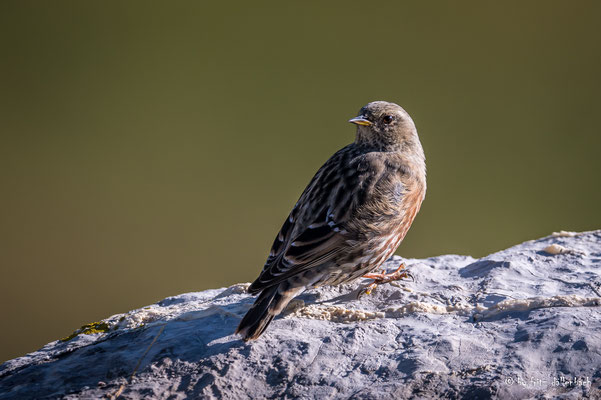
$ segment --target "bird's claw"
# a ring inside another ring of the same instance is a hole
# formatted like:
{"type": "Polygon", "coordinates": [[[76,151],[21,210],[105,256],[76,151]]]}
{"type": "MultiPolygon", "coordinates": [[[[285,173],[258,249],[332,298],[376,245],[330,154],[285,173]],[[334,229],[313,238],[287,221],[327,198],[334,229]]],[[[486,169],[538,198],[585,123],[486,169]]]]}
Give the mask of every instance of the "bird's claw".
{"type": "Polygon", "coordinates": [[[391,273],[386,273],[384,269],[380,273],[374,274],[367,274],[362,277],[375,280],[370,284],[358,292],[357,299],[364,295],[370,295],[375,288],[379,285],[396,281],[401,280],[405,278],[411,278],[412,282],[415,282],[415,278],[410,272],[405,270],[401,271],[406,267],[402,262],[399,267],[395,271],[391,273]]]}
{"type": "Polygon", "coordinates": [[[357,295],[357,299],[361,298],[364,295],[370,295],[375,287],[377,286],[377,283],[374,282],[361,289],[357,295]]]}

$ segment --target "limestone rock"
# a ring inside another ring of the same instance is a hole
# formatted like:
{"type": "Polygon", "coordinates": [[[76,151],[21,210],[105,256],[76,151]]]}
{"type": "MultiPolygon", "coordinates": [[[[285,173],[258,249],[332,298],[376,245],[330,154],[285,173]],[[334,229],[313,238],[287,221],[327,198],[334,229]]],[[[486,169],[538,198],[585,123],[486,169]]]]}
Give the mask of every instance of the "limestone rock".
{"type": "MultiPolygon", "coordinates": [[[[601,230],[581,233],[561,232],[539,240],[524,243],[480,259],[456,255],[404,260],[416,280],[379,286],[371,295],[355,299],[365,281],[351,285],[311,289],[290,304],[286,312],[274,321],[260,340],[246,344],[232,333],[254,298],[245,293],[246,284],[170,297],[155,304],[82,327],[70,337],[52,342],[35,352],[0,365],[0,399],[45,398],[187,398],[357,398],[564,398],[601,397],[601,230]]],[[[396,256],[386,264],[392,269],[402,260],[396,256]]]]}

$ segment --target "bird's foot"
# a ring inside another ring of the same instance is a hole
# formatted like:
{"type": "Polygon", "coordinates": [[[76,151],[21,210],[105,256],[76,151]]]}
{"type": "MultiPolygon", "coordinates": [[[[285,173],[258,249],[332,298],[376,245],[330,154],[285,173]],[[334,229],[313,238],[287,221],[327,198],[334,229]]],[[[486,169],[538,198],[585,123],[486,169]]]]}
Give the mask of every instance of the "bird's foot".
{"type": "Polygon", "coordinates": [[[379,285],[383,284],[388,283],[406,278],[411,278],[414,282],[414,277],[406,270],[404,270],[405,266],[403,262],[394,272],[388,273],[384,270],[379,273],[372,273],[361,276],[364,278],[371,279],[375,280],[373,282],[361,290],[358,294],[358,298],[365,294],[369,295],[379,285]]]}

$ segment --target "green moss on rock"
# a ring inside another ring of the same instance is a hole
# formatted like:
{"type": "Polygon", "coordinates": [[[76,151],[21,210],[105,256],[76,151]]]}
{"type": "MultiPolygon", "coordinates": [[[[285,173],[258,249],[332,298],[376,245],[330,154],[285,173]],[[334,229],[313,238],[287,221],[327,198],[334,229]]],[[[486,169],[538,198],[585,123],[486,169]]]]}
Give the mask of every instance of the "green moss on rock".
{"type": "Polygon", "coordinates": [[[105,322],[93,322],[83,326],[75,331],[70,335],[64,338],[60,339],[61,341],[65,342],[70,340],[81,334],[88,334],[105,333],[109,331],[110,329],[109,325],[105,322]]]}

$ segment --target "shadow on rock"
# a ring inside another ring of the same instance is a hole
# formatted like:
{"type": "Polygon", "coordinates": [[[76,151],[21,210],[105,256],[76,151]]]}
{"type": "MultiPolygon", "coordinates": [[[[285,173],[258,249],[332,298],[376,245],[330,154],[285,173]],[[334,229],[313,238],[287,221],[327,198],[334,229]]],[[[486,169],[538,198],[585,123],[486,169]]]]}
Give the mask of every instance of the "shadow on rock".
{"type": "Polygon", "coordinates": [[[463,278],[475,278],[482,277],[488,274],[495,269],[499,268],[503,268],[508,269],[511,264],[507,261],[480,260],[459,269],[459,275],[463,278]]]}

